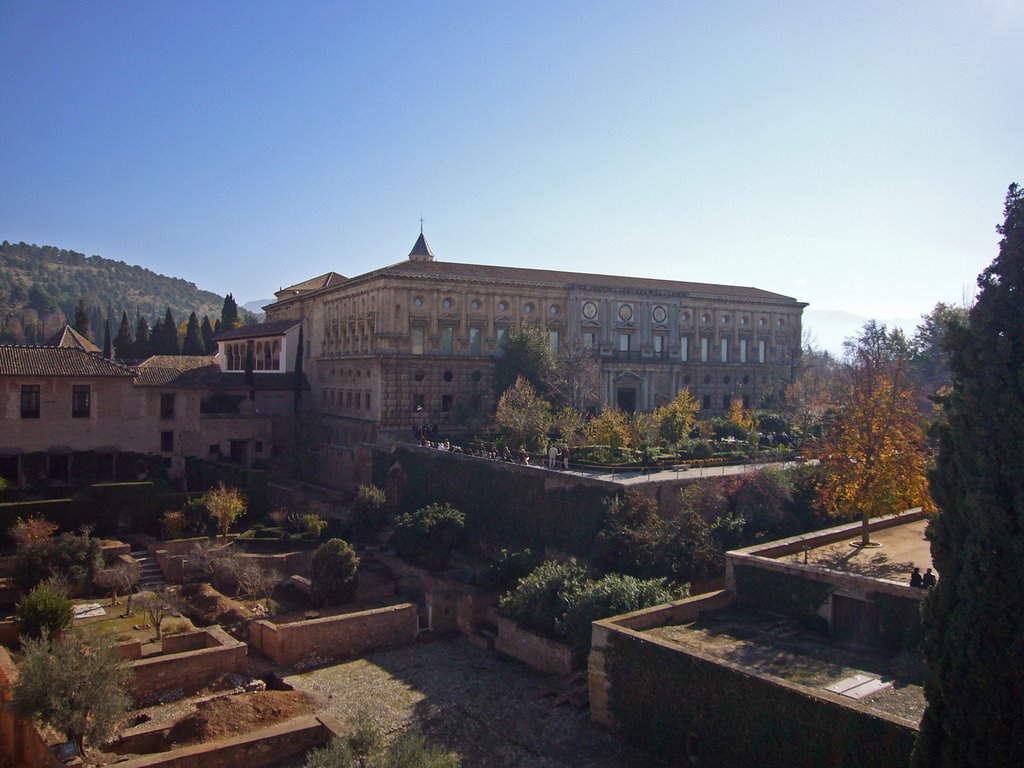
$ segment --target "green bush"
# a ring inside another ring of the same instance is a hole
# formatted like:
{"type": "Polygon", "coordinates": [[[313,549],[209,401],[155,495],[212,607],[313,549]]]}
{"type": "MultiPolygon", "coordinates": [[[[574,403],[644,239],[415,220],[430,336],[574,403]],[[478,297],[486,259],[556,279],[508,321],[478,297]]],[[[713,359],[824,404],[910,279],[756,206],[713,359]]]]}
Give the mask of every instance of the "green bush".
{"type": "Polygon", "coordinates": [[[572,558],[567,562],[545,561],[521,581],[515,590],[500,599],[499,609],[503,615],[537,632],[553,637],[558,635],[556,627],[583,590],[588,579],[587,571],[572,558]]]}
{"type": "Polygon", "coordinates": [[[412,513],[403,514],[396,519],[391,543],[399,557],[432,570],[436,570],[444,568],[451,553],[461,539],[465,526],[465,516],[448,504],[432,504],[412,513]]]}
{"type": "Polygon", "coordinates": [[[19,550],[16,556],[16,568],[18,581],[24,590],[30,588],[51,576],[58,575],[65,577],[72,586],[90,586],[96,574],[102,566],[101,541],[93,536],[64,533],[54,538],[29,545],[19,550]]]}
{"type": "Polygon", "coordinates": [[[313,557],[310,570],[311,596],[314,602],[319,605],[339,605],[350,601],[354,596],[357,585],[357,574],[359,559],[348,543],[340,539],[331,539],[318,547],[313,557]]]}
{"type": "Polygon", "coordinates": [[[481,577],[480,585],[484,590],[505,592],[516,586],[520,580],[528,575],[540,564],[541,560],[540,556],[529,549],[518,551],[513,551],[502,549],[498,557],[491,561],[481,577]]]}
{"type": "Polygon", "coordinates": [[[17,626],[20,637],[38,639],[45,633],[50,635],[71,625],[73,614],[71,601],[66,593],[43,582],[37,586],[16,605],[17,626]]]}
{"type": "Polygon", "coordinates": [[[371,537],[383,530],[389,522],[385,493],[383,489],[373,485],[360,485],[351,506],[350,526],[355,535],[362,538],[371,537]]]}

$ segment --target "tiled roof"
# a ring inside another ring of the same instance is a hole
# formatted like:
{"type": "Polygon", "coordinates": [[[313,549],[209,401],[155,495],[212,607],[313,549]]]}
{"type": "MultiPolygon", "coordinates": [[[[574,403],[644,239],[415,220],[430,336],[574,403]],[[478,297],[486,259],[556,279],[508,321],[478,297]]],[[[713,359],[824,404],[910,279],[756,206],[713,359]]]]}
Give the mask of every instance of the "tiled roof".
{"type": "Polygon", "coordinates": [[[181,371],[187,371],[204,368],[211,366],[216,366],[216,357],[212,355],[197,356],[193,355],[153,355],[137,365],[138,368],[169,368],[181,371]]]}
{"type": "Polygon", "coordinates": [[[43,347],[0,345],[0,376],[64,376],[87,377],[129,377],[133,375],[131,369],[76,347],[43,347]]]}
{"type": "Polygon", "coordinates": [[[145,360],[136,367],[136,383],[141,386],[147,386],[199,388],[207,386],[209,381],[221,375],[214,356],[190,356],[156,355],[145,360]]]}
{"type": "Polygon", "coordinates": [[[421,232],[411,251],[410,250],[409,258],[434,259],[434,255],[428,244],[422,231],[421,232]]]}
{"type": "Polygon", "coordinates": [[[46,346],[57,347],[77,348],[89,353],[101,353],[100,348],[76,330],[67,324],[63,329],[53,336],[47,341],[46,346]]]}
{"type": "Polygon", "coordinates": [[[295,326],[301,323],[301,320],[293,319],[287,319],[246,326],[222,333],[215,337],[215,341],[224,341],[242,339],[250,339],[282,335],[295,326]]]}
{"type": "Polygon", "coordinates": [[[316,290],[334,285],[347,279],[342,275],[332,271],[279,290],[275,295],[286,293],[294,294],[316,290]]]}

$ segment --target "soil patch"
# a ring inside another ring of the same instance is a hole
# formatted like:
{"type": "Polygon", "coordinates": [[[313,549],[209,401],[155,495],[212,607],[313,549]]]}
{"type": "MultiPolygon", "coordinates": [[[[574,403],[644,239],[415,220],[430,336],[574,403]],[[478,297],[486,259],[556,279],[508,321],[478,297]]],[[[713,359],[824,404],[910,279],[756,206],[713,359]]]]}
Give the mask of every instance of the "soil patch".
{"type": "Polygon", "coordinates": [[[183,601],[182,609],[197,626],[207,626],[218,624],[234,635],[246,628],[252,613],[244,604],[225,596],[209,584],[204,583],[196,585],[186,585],[180,590],[183,601]]]}
{"type": "Polygon", "coordinates": [[[176,746],[220,739],[265,727],[308,714],[312,711],[308,698],[298,691],[261,691],[252,693],[223,696],[199,702],[194,711],[177,722],[170,731],[169,742],[176,746]]]}

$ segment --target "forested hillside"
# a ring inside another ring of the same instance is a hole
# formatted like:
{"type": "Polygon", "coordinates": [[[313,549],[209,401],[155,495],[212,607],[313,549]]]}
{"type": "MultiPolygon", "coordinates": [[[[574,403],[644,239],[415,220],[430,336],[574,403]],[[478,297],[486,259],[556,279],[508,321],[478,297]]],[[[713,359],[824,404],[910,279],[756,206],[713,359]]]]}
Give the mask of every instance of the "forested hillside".
{"type": "Polygon", "coordinates": [[[97,256],[90,256],[64,249],[4,241],[0,246],[0,343],[41,343],[66,324],[74,324],[76,308],[83,302],[89,323],[89,337],[101,345],[106,319],[110,318],[112,334],[116,333],[122,313],[126,313],[134,329],[139,318],[144,318],[151,327],[165,317],[167,308],[171,310],[177,324],[185,323],[193,311],[200,318],[207,314],[212,320],[220,316],[224,298],[212,292],[200,290],[195,284],[182,279],[157,274],[148,269],[97,256]]]}

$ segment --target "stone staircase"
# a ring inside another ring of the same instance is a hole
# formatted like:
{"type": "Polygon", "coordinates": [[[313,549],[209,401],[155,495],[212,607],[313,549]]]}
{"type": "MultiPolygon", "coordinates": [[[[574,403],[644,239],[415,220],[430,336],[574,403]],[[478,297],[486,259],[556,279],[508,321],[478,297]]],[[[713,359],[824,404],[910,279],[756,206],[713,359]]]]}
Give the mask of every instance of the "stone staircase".
{"type": "Polygon", "coordinates": [[[141,570],[141,574],[139,582],[139,589],[142,591],[154,591],[162,588],[168,585],[155,558],[150,556],[147,551],[141,551],[131,552],[131,556],[140,564],[141,570]]]}

